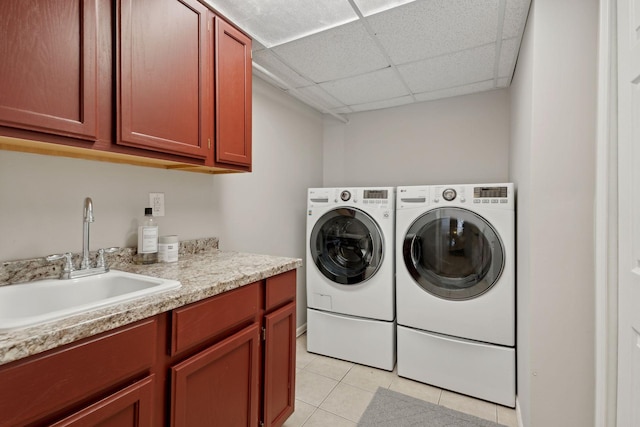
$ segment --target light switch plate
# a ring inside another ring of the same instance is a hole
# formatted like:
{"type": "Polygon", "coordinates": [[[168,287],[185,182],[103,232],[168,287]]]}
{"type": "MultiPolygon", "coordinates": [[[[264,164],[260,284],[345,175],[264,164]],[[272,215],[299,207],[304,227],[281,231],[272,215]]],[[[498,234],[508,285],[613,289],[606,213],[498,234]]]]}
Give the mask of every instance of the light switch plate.
{"type": "Polygon", "coordinates": [[[165,202],[164,193],[149,193],[149,206],[152,207],[153,212],[153,216],[160,217],[165,216],[165,202]]]}

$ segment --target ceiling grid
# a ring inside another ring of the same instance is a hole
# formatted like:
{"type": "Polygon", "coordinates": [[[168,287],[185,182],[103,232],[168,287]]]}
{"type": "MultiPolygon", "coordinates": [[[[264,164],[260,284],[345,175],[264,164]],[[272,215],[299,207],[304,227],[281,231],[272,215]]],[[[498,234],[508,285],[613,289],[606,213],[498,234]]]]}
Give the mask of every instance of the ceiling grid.
{"type": "Polygon", "coordinates": [[[255,74],[288,92],[314,108],[342,119],[345,114],[443,98],[508,87],[512,79],[531,0],[295,0],[205,0],[215,9],[233,21],[254,39],[253,61],[255,74]]]}

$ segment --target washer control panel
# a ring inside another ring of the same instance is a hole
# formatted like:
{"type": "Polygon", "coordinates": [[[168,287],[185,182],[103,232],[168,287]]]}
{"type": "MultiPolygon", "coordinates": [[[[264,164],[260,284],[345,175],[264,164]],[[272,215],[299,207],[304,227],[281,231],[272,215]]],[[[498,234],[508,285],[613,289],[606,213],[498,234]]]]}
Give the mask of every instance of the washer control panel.
{"type": "Polygon", "coordinates": [[[446,201],[452,201],[456,198],[457,194],[456,190],[455,190],[451,188],[448,188],[443,191],[442,196],[446,201]]]}
{"type": "Polygon", "coordinates": [[[393,209],[395,204],[395,192],[393,187],[377,187],[372,188],[312,188],[308,189],[308,208],[323,206],[336,205],[344,205],[351,206],[366,205],[372,207],[388,209],[393,209]]]}
{"type": "Polygon", "coordinates": [[[466,199],[465,195],[466,193],[466,189],[464,186],[456,187],[450,186],[446,187],[442,187],[436,186],[433,190],[433,202],[437,204],[444,202],[455,202],[455,204],[466,204],[466,199]]]}

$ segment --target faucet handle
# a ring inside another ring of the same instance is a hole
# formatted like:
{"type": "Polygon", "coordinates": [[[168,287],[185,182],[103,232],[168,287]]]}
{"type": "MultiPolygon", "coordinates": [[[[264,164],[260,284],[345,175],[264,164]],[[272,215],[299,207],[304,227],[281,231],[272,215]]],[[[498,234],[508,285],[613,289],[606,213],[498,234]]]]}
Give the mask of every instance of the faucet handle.
{"type": "Polygon", "coordinates": [[[116,247],[111,247],[109,248],[102,248],[97,251],[98,255],[96,263],[96,268],[105,268],[105,270],[109,270],[108,269],[105,262],[104,255],[106,253],[113,253],[115,252],[120,248],[116,247]]]}
{"type": "Polygon", "coordinates": [[[56,254],[50,255],[46,257],[46,260],[50,262],[62,259],[66,259],[63,269],[62,274],[67,273],[69,273],[74,270],[72,255],[70,252],[66,252],[68,253],[60,254],[56,254]]]}

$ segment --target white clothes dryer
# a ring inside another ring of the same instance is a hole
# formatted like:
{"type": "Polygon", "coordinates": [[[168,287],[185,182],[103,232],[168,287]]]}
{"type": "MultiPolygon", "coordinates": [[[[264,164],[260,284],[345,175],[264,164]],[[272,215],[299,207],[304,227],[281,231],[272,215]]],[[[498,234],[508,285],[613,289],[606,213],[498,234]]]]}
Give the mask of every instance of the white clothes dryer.
{"type": "Polygon", "coordinates": [[[397,187],[396,248],[398,336],[398,374],[410,378],[512,407],[515,403],[515,205],[513,184],[450,185],[397,187]]]}
{"type": "Polygon", "coordinates": [[[308,190],[306,267],[307,291],[307,341],[308,351],[388,370],[394,369],[396,354],[394,239],[395,193],[393,187],[377,187],[373,188],[313,188],[308,190]]]}

